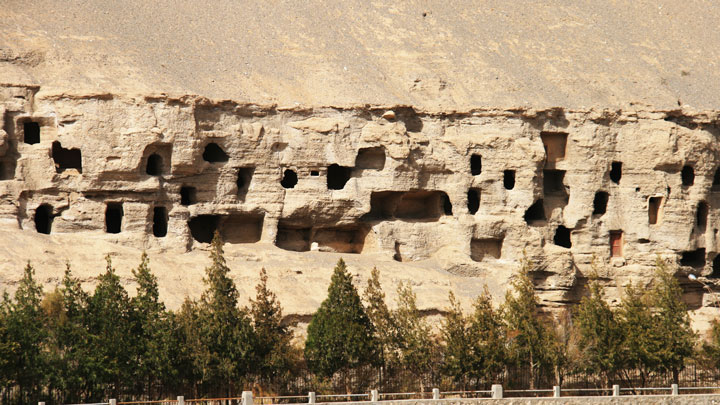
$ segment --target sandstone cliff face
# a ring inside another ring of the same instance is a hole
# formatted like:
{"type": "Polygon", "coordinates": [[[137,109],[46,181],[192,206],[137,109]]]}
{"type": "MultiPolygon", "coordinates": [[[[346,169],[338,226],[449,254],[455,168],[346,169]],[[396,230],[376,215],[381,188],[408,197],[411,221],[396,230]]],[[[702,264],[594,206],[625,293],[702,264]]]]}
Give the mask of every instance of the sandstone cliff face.
{"type": "Polygon", "coordinates": [[[685,278],[689,272],[706,277],[711,284],[720,274],[720,217],[720,158],[718,112],[656,111],[481,110],[443,113],[418,111],[409,106],[360,106],[348,108],[259,105],[186,97],[43,93],[38,87],[8,86],[0,87],[0,113],[4,124],[0,139],[0,212],[3,246],[0,282],[11,289],[25,260],[32,259],[43,282],[53,286],[61,276],[65,259],[90,283],[101,270],[102,254],[113,253],[127,283],[132,283],[129,270],[144,249],[150,253],[166,301],[175,308],[185,296],[199,296],[207,245],[215,229],[224,237],[231,267],[242,294],[249,296],[261,265],[267,267],[288,314],[304,319],[322,301],[333,263],[343,256],[362,281],[376,264],[389,291],[397,280],[411,281],[418,292],[421,306],[431,313],[444,309],[448,290],[469,301],[486,283],[497,298],[503,295],[510,276],[524,256],[538,264],[534,275],[545,305],[557,308],[579,300],[593,261],[616,299],[619,287],[632,280],[650,281],[657,255],[676,263],[698,326],[705,330],[707,318],[715,313],[715,297],[685,278]]]}

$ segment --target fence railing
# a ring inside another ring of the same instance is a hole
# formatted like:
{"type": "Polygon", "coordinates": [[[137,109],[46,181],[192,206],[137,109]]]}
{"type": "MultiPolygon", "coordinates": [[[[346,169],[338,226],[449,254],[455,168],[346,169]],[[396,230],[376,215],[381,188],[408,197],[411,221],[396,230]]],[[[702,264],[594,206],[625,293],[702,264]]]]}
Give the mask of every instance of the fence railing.
{"type": "MultiPolygon", "coordinates": [[[[259,396],[255,397],[251,391],[244,391],[240,397],[185,399],[183,395],[176,398],[150,401],[132,401],[120,402],[115,399],[110,399],[106,402],[67,405],[271,405],[364,402],[372,403],[407,399],[436,400],[455,398],[498,399],[509,397],[516,398],[578,396],[613,396],[613,397],[651,394],[675,396],[681,395],[681,391],[688,391],[693,394],[702,391],[720,394],[720,386],[686,387],[681,387],[677,384],[673,384],[669,387],[622,388],[618,385],[614,385],[610,388],[563,388],[555,385],[552,389],[512,389],[504,390],[501,384],[493,384],[490,390],[458,391],[441,391],[436,388],[431,391],[422,392],[381,393],[376,390],[360,394],[336,394],[318,395],[314,392],[310,392],[306,395],[274,396],[259,396]],[[593,393],[600,395],[586,395],[593,393]]],[[[45,402],[39,402],[38,405],[45,405],[45,402]]]]}

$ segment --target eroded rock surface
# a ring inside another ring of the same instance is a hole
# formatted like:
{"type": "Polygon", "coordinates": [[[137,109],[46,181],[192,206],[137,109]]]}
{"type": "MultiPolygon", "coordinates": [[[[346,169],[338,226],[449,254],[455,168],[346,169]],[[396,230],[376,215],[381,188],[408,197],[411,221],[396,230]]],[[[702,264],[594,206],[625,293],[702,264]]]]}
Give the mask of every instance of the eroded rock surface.
{"type": "Polygon", "coordinates": [[[504,294],[509,278],[524,256],[538,264],[534,275],[545,305],[555,309],[579,301],[593,263],[609,286],[610,297],[619,297],[618,288],[631,281],[649,282],[658,255],[675,263],[700,330],[716,312],[715,297],[685,278],[690,272],[704,277],[712,286],[720,273],[720,217],[720,159],[718,111],[666,111],[486,109],[447,113],[425,112],[409,106],[375,106],[306,108],[248,104],[187,96],[52,93],[33,86],[0,86],[0,171],[1,283],[12,290],[24,262],[31,258],[43,283],[52,286],[61,278],[66,259],[89,284],[102,269],[102,255],[111,252],[126,283],[142,249],[149,251],[165,299],[171,307],[200,294],[207,244],[216,229],[224,238],[231,268],[243,295],[251,296],[259,268],[265,266],[288,314],[303,319],[322,301],[334,262],[343,256],[362,282],[376,265],[391,296],[395,281],[411,281],[423,307],[431,312],[445,309],[448,290],[469,302],[487,284],[498,299],[504,294]]]}

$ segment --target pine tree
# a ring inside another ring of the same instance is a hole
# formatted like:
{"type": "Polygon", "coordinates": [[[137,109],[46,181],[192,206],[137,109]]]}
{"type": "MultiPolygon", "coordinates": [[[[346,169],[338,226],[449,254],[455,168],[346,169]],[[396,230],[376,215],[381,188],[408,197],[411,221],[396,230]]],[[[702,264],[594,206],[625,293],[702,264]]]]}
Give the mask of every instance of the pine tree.
{"type": "Polygon", "coordinates": [[[493,307],[492,298],[486,285],[483,292],[473,303],[474,311],[469,321],[470,351],[470,374],[478,381],[482,379],[489,381],[500,373],[505,365],[505,338],[503,332],[503,323],[502,314],[493,307]]]}
{"type": "Polygon", "coordinates": [[[88,355],[90,363],[94,368],[91,372],[96,378],[93,385],[93,398],[98,399],[105,395],[106,391],[115,398],[123,394],[124,386],[133,381],[132,372],[135,366],[133,361],[136,357],[136,345],[131,315],[132,309],[127,292],[120,283],[120,279],[115,272],[109,254],[106,258],[106,272],[98,277],[98,283],[88,303],[88,310],[87,323],[90,334],[90,345],[92,349],[88,355]]]}
{"type": "Polygon", "coordinates": [[[625,287],[624,294],[618,314],[621,321],[620,326],[625,337],[624,342],[624,360],[625,366],[623,370],[626,381],[630,383],[629,370],[634,369],[638,370],[643,387],[646,383],[648,378],[652,372],[659,369],[661,362],[659,355],[662,343],[662,337],[658,335],[659,330],[656,326],[651,306],[651,298],[642,286],[629,284],[625,287]]]}
{"type": "Polygon", "coordinates": [[[335,267],[328,290],[328,295],[314,315],[308,327],[305,349],[305,356],[311,370],[322,376],[331,377],[337,372],[342,372],[347,390],[349,390],[348,374],[350,370],[366,364],[377,364],[378,344],[374,337],[375,331],[363,307],[357,291],[353,283],[352,275],[348,272],[344,262],[341,258],[335,267]]]}
{"type": "Polygon", "coordinates": [[[212,264],[206,270],[204,281],[206,288],[201,297],[199,308],[199,333],[207,358],[203,359],[202,370],[204,371],[203,380],[209,387],[213,387],[217,394],[229,394],[239,380],[247,377],[251,371],[251,363],[254,355],[255,337],[248,311],[238,307],[238,294],[235,284],[229,277],[230,270],[226,263],[219,233],[216,232],[211,245],[210,257],[212,264]]]}
{"type": "Polygon", "coordinates": [[[538,371],[544,366],[547,359],[546,335],[547,331],[538,314],[538,303],[533,282],[529,274],[532,265],[525,257],[521,263],[521,267],[511,282],[513,290],[506,293],[503,311],[505,322],[508,329],[509,348],[509,354],[513,360],[519,364],[525,361],[528,366],[530,373],[530,389],[534,389],[537,383],[538,371]]]}
{"type": "Polygon", "coordinates": [[[1,345],[6,353],[5,368],[3,369],[4,379],[19,387],[19,396],[18,400],[22,403],[36,402],[40,391],[47,380],[46,370],[47,356],[46,347],[48,340],[48,334],[45,327],[46,321],[41,305],[43,295],[42,288],[34,278],[34,269],[28,261],[12,302],[6,294],[2,303],[3,341],[1,345]]]}
{"type": "Polygon", "coordinates": [[[473,344],[474,340],[471,334],[468,319],[464,315],[460,305],[451,290],[449,294],[449,307],[442,323],[441,333],[443,344],[442,350],[443,356],[442,370],[444,374],[453,378],[456,382],[461,384],[465,391],[468,387],[468,378],[472,376],[473,358],[473,352],[471,348],[473,344]]]}
{"type": "Polygon", "coordinates": [[[170,320],[164,305],[159,299],[159,293],[157,279],[150,270],[148,254],[143,252],[139,266],[132,271],[138,285],[136,296],[131,299],[135,343],[137,347],[135,363],[135,374],[136,392],[144,392],[149,394],[152,387],[156,384],[170,385],[175,379],[175,373],[170,356],[170,347],[173,343],[172,338],[170,320]]]}
{"type": "Polygon", "coordinates": [[[363,297],[366,304],[366,310],[369,318],[374,327],[375,334],[374,336],[378,344],[379,363],[381,368],[381,382],[388,367],[396,361],[395,338],[395,333],[396,327],[391,313],[385,301],[385,295],[379,280],[380,272],[375,266],[371,272],[371,276],[364,291],[363,297]]]}
{"type": "Polygon", "coordinates": [[[65,395],[65,402],[75,403],[84,401],[86,398],[84,394],[89,391],[94,379],[91,365],[92,351],[90,347],[90,336],[86,327],[89,296],[82,288],[80,280],[72,275],[70,264],[68,262],[61,285],[58,290],[62,299],[62,315],[58,322],[51,323],[52,327],[51,331],[55,355],[56,367],[61,380],[61,390],[65,395]]]}
{"type": "Polygon", "coordinates": [[[604,290],[595,276],[589,282],[589,296],[583,297],[577,308],[575,316],[575,325],[579,336],[578,343],[582,358],[581,364],[585,372],[589,374],[600,374],[605,380],[606,384],[610,385],[614,377],[622,369],[625,356],[624,349],[624,335],[615,313],[605,300],[604,290]]]}
{"type": "Polygon", "coordinates": [[[173,333],[173,340],[178,343],[171,350],[174,368],[177,373],[176,387],[190,387],[193,393],[197,398],[200,394],[198,385],[203,381],[203,377],[211,374],[207,367],[210,363],[210,355],[198,332],[201,328],[199,304],[186,297],[180,309],[173,313],[172,319],[173,333]]]}
{"type": "Polygon", "coordinates": [[[396,329],[396,345],[398,350],[400,365],[405,369],[410,371],[420,383],[420,391],[424,392],[424,382],[423,375],[430,370],[433,345],[433,339],[430,327],[419,311],[416,304],[416,295],[409,284],[399,283],[397,290],[397,309],[391,313],[396,329]]]}
{"type": "Polygon", "coordinates": [[[264,381],[271,382],[281,377],[287,376],[290,369],[291,351],[290,343],[294,335],[283,322],[282,308],[277,300],[276,294],[268,289],[267,282],[268,278],[266,270],[262,268],[260,275],[260,281],[256,287],[256,297],[251,302],[251,313],[253,321],[253,325],[257,339],[255,350],[257,361],[254,372],[264,381]]]}
{"type": "Polygon", "coordinates": [[[657,310],[654,313],[654,325],[658,330],[657,334],[661,339],[660,349],[658,353],[661,371],[667,370],[672,372],[674,383],[679,383],[679,373],[685,366],[685,360],[692,355],[698,338],[690,326],[690,320],[685,303],[682,300],[682,289],[665,261],[658,258],[656,264],[656,271],[653,289],[651,290],[653,307],[657,310]]]}
{"type": "Polygon", "coordinates": [[[443,370],[466,389],[472,379],[477,387],[481,381],[489,382],[504,369],[506,356],[505,349],[505,338],[503,332],[503,321],[501,312],[493,307],[492,298],[486,286],[482,294],[477,297],[473,305],[473,313],[467,316],[463,315],[460,305],[451,291],[449,298],[450,307],[443,323],[442,334],[444,342],[443,349],[443,370]]]}

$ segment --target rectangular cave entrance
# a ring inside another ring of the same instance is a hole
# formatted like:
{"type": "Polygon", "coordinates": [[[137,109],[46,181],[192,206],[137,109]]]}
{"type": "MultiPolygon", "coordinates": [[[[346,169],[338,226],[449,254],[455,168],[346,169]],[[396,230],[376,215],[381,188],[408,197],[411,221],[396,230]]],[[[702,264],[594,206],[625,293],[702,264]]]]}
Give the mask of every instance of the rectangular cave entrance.
{"type": "Polygon", "coordinates": [[[23,139],[24,143],[29,144],[36,144],[40,142],[40,123],[31,121],[27,121],[23,123],[23,139]]]}
{"type": "Polygon", "coordinates": [[[546,154],[546,163],[553,163],[565,158],[568,133],[558,132],[541,132],[541,137],[546,154]]]}
{"type": "Polygon", "coordinates": [[[604,191],[598,191],[595,195],[593,202],[593,210],[592,215],[602,215],[606,213],[607,206],[609,199],[609,194],[604,191]]]}
{"type": "Polygon", "coordinates": [[[223,241],[234,244],[247,243],[257,243],[261,238],[264,219],[264,215],[253,213],[234,213],[227,216],[223,216],[221,221],[220,230],[223,241]]]}
{"type": "Polygon", "coordinates": [[[153,235],[156,237],[164,237],[167,235],[168,219],[167,209],[164,207],[153,207],[153,235]]]}
{"type": "Polygon", "coordinates": [[[366,237],[368,233],[369,229],[358,226],[348,226],[346,227],[322,228],[316,229],[312,232],[311,245],[317,244],[317,248],[321,251],[327,251],[341,253],[352,253],[357,254],[362,253],[366,237]]]}
{"type": "Polygon", "coordinates": [[[682,252],[680,260],[680,266],[688,266],[692,267],[696,269],[702,269],[705,265],[705,248],[701,248],[693,251],[688,251],[682,252]]]}
{"type": "Polygon", "coordinates": [[[188,206],[197,203],[197,191],[195,187],[187,186],[182,186],[180,190],[181,205],[188,206]]]}
{"type": "Polygon", "coordinates": [[[210,243],[212,240],[216,231],[218,231],[223,242],[234,244],[245,243],[253,243],[258,242],[261,238],[264,219],[264,215],[257,213],[233,213],[225,215],[199,215],[190,219],[188,223],[192,238],[201,243],[210,243]]]}
{"type": "Polygon", "coordinates": [[[618,184],[621,179],[622,175],[622,162],[616,161],[615,161],[611,163],[611,169],[609,173],[609,177],[612,182],[616,184],[618,184]]]}
{"type": "Polygon", "coordinates": [[[662,205],[663,197],[650,197],[648,201],[648,216],[649,224],[653,225],[661,222],[662,218],[662,205]]]}
{"type": "Polygon", "coordinates": [[[248,191],[255,171],[255,167],[243,167],[238,169],[237,180],[236,178],[237,196],[239,200],[244,200],[246,196],[248,191]]]}
{"type": "Polygon", "coordinates": [[[433,191],[420,190],[407,192],[395,191],[373,192],[371,195],[371,211],[369,216],[373,219],[396,219],[419,220],[437,220],[443,215],[452,215],[452,207],[449,198],[445,192],[433,190],[433,191]]]}
{"type": "Polygon", "coordinates": [[[704,201],[698,203],[696,214],[696,228],[699,233],[705,232],[707,225],[707,223],[709,208],[708,204],[704,201]]]}
{"type": "Polygon", "coordinates": [[[38,206],[35,212],[34,219],[37,233],[50,234],[52,225],[53,217],[53,208],[48,204],[42,204],[38,206]]]}
{"type": "Polygon", "coordinates": [[[105,228],[107,233],[117,234],[121,232],[122,224],[122,220],[124,215],[122,203],[113,202],[107,204],[105,214],[105,228]]]}
{"type": "Polygon", "coordinates": [[[301,252],[310,251],[310,240],[311,228],[307,227],[297,226],[288,224],[281,220],[278,224],[278,228],[275,242],[276,246],[282,249],[287,250],[301,252]]]}
{"type": "Polygon", "coordinates": [[[478,262],[482,261],[486,258],[493,258],[498,259],[501,257],[503,240],[502,238],[473,238],[470,245],[471,251],[471,259],[478,262]]]}
{"type": "Polygon", "coordinates": [[[481,174],[482,168],[482,160],[481,155],[477,154],[473,154],[470,159],[471,175],[476,176],[481,174]]]}

